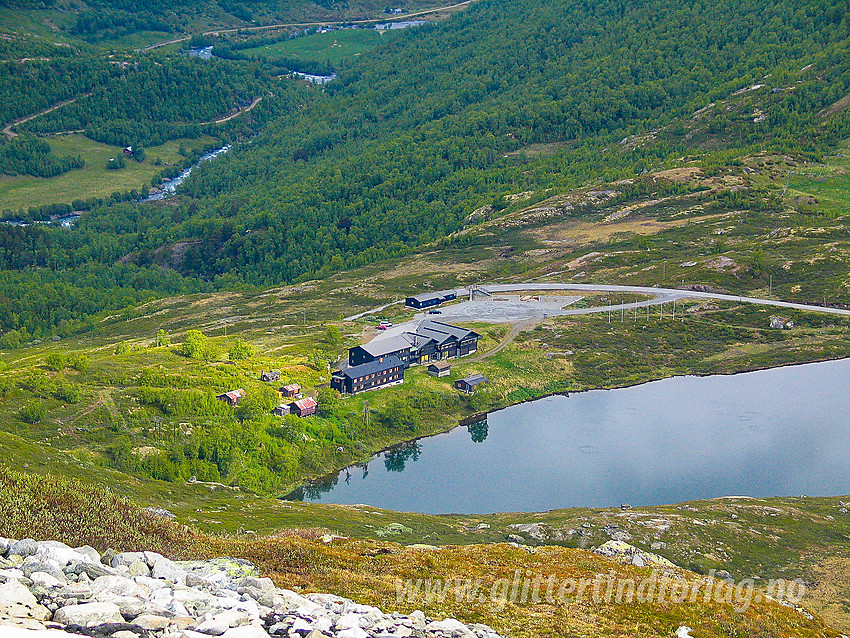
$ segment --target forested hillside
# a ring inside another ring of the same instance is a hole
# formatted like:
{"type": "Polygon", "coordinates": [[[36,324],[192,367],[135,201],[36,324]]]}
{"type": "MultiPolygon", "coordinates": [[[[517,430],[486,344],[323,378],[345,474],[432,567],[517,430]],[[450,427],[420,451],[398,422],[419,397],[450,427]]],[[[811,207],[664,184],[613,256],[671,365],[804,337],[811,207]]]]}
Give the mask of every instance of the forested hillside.
{"type": "Polygon", "coordinates": [[[185,268],[210,276],[235,269],[256,283],[268,283],[269,275],[289,281],[305,274],[362,263],[453,231],[472,210],[504,193],[555,186],[567,187],[605,175],[628,175],[687,152],[687,141],[682,139],[629,153],[599,151],[627,135],[653,130],[752,83],[765,82],[778,89],[793,83],[795,90],[770,94],[766,121],[746,123],[733,143],[741,147],[779,147],[813,153],[828,139],[812,137],[813,114],[848,93],[850,78],[846,53],[848,21],[841,4],[731,2],[670,5],[664,2],[509,2],[493,0],[479,3],[451,21],[414,31],[388,44],[375,59],[346,69],[326,97],[311,108],[278,120],[251,147],[200,173],[185,192],[201,201],[203,225],[188,222],[175,233],[205,239],[185,268]],[[534,142],[562,146],[560,153],[525,166],[504,155],[534,142]],[[801,78],[795,73],[812,62],[819,70],[801,78]],[[239,207],[222,206],[223,197],[233,202],[234,191],[240,195],[239,207]]]}
{"type": "MultiPolygon", "coordinates": [[[[404,32],[380,45],[373,53],[341,68],[338,79],[323,89],[272,76],[260,62],[237,61],[139,60],[138,66],[95,62],[88,69],[106,78],[92,89],[86,72],[70,73],[74,87],[45,97],[33,91],[29,108],[74,94],[78,101],[25,125],[37,132],[83,127],[92,137],[117,143],[151,143],[170,136],[194,134],[193,126],[262,92],[267,96],[229,154],[200,168],[183,187],[183,196],[166,204],[114,204],[94,208],[69,232],[52,228],[2,229],[3,267],[17,272],[0,283],[0,328],[47,332],[59,325],[65,303],[15,295],[29,281],[55,280],[72,287],[85,278],[104,291],[125,290],[129,298],[188,289],[278,284],[318,276],[404,252],[458,230],[473,211],[485,205],[493,215],[515,210],[510,194],[526,192],[532,200],[600,179],[617,179],[695,159],[707,166],[723,165],[748,152],[771,149],[815,159],[849,133],[847,112],[831,107],[850,92],[847,11],[843,0],[746,0],[742,2],[531,1],[479,0],[448,20],[404,32]],[[764,88],[736,112],[705,108],[752,86],[764,88]],[[176,241],[187,247],[175,257],[170,248],[176,241]],[[50,320],[37,310],[40,304],[52,307],[50,320]]],[[[105,292],[87,306],[93,312],[114,305],[124,294],[105,292]]]]}

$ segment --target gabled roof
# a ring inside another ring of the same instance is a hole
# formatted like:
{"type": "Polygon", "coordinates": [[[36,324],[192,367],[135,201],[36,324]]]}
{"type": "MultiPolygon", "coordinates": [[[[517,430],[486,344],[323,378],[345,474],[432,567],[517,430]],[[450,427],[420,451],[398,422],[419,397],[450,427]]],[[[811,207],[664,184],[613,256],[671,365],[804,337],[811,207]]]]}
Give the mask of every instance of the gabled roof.
{"type": "Polygon", "coordinates": [[[433,367],[440,370],[450,369],[452,364],[448,361],[438,361],[433,363],[429,364],[429,367],[433,367]]]}
{"type": "Polygon", "coordinates": [[[312,408],[318,405],[316,400],[311,397],[307,397],[293,402],[293,404],[300,410],[304,410],[312,408]]]}
{"type": "Polygon", "coordinates": [[[225,397],[233,402],[237,402],[246,395],[245,389],[237,389],[235,390],[229,391],[217,396],[217,398],[221,398],[225,397]]]}
{"type": "Polygon", "coordinates": [[[353,379],[359,378],[370,374],[382,372],[398,366],[403,366],[402,361],[397,357],[391,356],[385,358],[383,362],[377,361],[372,361],[340,370],[333,373],[335,375],[341,375],[353,379]]]}
{"type": "Polygon", "coordinates": [[[448,290],[446,291],[428,292],[410,296],[406,299],[416,299],[419,303],[433,299],[443,299],[447,295],[456,294],[456,290],[448,290]]]}
{"type": "Polygon", "coordinates": [[[297,383],[293,383],[288,385],[283,386],[282,390],[285,390],[293,392],[298,392],[301,390],[301,386],[297,383]]]}
{"type": "Polygon", "coordinates": [[[376,357],[400,351],[401,350],[410,348],[414,345],[406,332],[402,334],[383,338],[374,339],[360,347],[371,355],[376,357]]]}
{"type": "Polygon", "coordinates": [[[429,337],[441,344],[453,337],[459,341],[469,336],[479,336],[474,331],[433,320],[424,320],[416,327],[416,333],[423,337],[429,337]]]}
{"type": "Polygon", "coordinates": [[[466,383],[469,385],[476,385],[482,383],[489,382],[488,378],[480,374],[473,374],[458,380],[466,383]]]}
{"type": "Polygon", "coordinates": [[[423,320],[416,324],[413,329],[391,335],[378,337],[360,347],[371,356],[378,357],[397,352],[406,349],[417,350],[432,340],[439,345],[443,344],[453,338],[459,341],[470,336],[479,336],[474,331],[433,320],[423,320]]]}

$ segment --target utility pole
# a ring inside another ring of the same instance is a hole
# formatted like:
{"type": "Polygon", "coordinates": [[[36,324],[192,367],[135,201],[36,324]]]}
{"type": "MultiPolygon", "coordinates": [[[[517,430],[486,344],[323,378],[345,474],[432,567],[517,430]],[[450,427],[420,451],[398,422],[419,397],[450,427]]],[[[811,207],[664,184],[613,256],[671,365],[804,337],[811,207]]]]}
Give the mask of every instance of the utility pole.
{"type": "Polygon", "coordinates": [[[770,275],[769,284],[769,295],[773,294],[772,293],[772,274],[770,275]]]}

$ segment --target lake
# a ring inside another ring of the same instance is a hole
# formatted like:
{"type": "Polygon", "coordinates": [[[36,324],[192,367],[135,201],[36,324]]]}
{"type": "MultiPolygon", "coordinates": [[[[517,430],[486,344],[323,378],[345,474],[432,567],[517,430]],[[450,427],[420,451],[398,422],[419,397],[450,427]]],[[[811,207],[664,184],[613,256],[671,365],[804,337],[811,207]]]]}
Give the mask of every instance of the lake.
{"type": "Polygon", "coordinates": [[[420,440],[381,454],[370,461],[301,489],[292,497],[331,503],[366,504],[395,510],[431,513],[485,513],[505,511],[535,511],[578,506],[653,505],[730,495],[769,496],[850,494],[850,359],[724,376],[674,377],[624,389],[599,390],[541,399],[488,414],[487,421],[420,440]]]}

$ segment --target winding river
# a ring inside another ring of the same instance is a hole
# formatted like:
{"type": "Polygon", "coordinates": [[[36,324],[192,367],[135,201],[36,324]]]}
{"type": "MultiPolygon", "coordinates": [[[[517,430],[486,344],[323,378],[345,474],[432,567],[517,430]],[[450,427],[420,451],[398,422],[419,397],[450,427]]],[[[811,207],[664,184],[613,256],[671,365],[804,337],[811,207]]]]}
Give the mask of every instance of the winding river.
{"type": "Polygon", "coordinates": [[[434,513],[483,513],[505,511],[536,511],[577,506],[651,505],[724,496],[840,495],[850,493],[850,358],[727,376],[676,377],[627,388],[550,397],[490,413],[487,420],[401,446],[300,490],[292,497],[334,503],[363,503],[395,510],[434,513]]]}
{"type": "Polygon", "coordinates": [[[202,163],[216,158],[230,150],[231,146],[229,144],[219,148],[208,152],[201,155],[197,161],[183,171],[178,176],[164,182],[160,190],[139,200],[140,203],[161,200],[174,194],[177,188],[188,178],[192,171],[202,163]]]}

